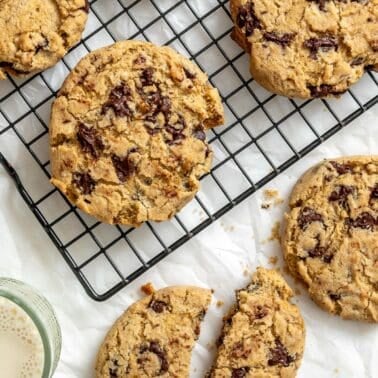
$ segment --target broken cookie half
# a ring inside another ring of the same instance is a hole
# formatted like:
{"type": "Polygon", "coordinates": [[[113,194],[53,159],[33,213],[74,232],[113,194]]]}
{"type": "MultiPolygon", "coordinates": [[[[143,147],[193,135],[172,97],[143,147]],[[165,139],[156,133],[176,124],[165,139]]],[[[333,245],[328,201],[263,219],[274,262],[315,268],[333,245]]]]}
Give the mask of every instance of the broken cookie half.
{"type": "Polygon", "coordinates": [[[304,322],[298,308],[290,302],[293,292],[277,271],[259,268],[253,277],[250,285],[236,293],[237,302],[229,314],[225,317],[223,329],[218,343],[219,347],[217,356],[212,368],[208,375],[209,378],[215,378],[290,377],[295,377],[303,356],[305,337],[305,331],[304,322]]]}
{"type": "Polygon", "coordinates": [[[200,333],[200,325],[207,311],[211,298],[211,290],[188,286],[178,286],[174,287],[168,287],[155,292],[130,306],[124,314],[119,318],[106,337],[99,351],[96,367],[96,378],[117,378],[136,377],[140,378],[155,377],[189,377],[191,354],[195,343],[200,333]]]}

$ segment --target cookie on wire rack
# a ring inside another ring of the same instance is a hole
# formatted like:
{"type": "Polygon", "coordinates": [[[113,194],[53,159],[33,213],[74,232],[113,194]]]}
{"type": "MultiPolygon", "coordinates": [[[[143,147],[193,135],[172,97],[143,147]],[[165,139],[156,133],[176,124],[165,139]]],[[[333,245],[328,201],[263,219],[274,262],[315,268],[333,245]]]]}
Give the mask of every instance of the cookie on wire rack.
{"type": "Polygon", "coordinates": [[[222,333],[218,342],[219,347],[216,359],[207,378],[221,378],[294,377],[301,363],[304,349],[305,337],[305,331],[304,322],[298,308],[290,302],[293,292],[277,271],[258,268],[252,279],[250,285],[236,293],[237,303],[231,311],[225,318],[222,333]]]}
{"type": "Polygon", "coordinates": [[[161,221],[169,219],[194,197],[199,188],[199,178],[210,170],[212,159],[212,152],[206,140],[205,130],[223,123],[223,107],[217,90],[210,85],[207,77],[195,64],[168,47],[159,47],[147,42],[135,41],[123,41],[91,53],[82,59],[66,80],[53,106],[50,127],[52,182],[79,208],[106,223],[137,226],[148,220],[161,221]]]}
{"type": "Polygon", "coordinates": [[[2,33],[0,41],[0,79],[6,79],[5,73],[17,76],[22,76],[41,71],[54,65],[62,58],[73,45],[79,41],[87,20],[89,8],[88,0],[56,0],[52,1],[40,0],[0,0],[0,29],[2,33]]]}
{"type": "Polygon", "coordinates": [[[300,279],[307,285],[310,297],[321,307],[330,313],[339,315],[344,318],[378,323],[378,156],[360,156],[358,157],[346,157],[323,161],[305,173],[295,186],[290,198],[290,209],[287,218],[284,236],[282,243],[285,259],[292,274],[300,279]]]}
{"type": "Polygon", "coordinates": [[[136,377],[140,378],[157,377],[189,377],[191,354],[196,340],[199,336],[201,322],[205,315],[211,299],[211,290],[187,286],[179,286],[162,289],[132,305],[117,321],[107,335],[99,351],[96,366],[96,378],[117,378],[136,377]]]}
{"type": "Polygon", "coordinates": [[[366,68],[378,70],[378,0],[345,1],[335,0],[298,0],[294,2],[285,0],[272,1],[258,0],[231,0],[231,13],[235,25],[232,35],[236,42],[250,54],[250,70],[255,80],[271,92],[289,97],[310,98],[339,96],[360,79],[366,68]]]}

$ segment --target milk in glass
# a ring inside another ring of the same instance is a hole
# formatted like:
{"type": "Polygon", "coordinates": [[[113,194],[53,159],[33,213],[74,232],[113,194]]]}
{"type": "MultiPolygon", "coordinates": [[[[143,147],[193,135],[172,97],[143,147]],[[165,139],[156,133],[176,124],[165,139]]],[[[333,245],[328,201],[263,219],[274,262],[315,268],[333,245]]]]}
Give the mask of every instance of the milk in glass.
{"type": "Polygon", "coordinates": [[[44,350],[42,338],[36,326],[32,320],[24,310],[12,301],[4,297],[0,297],[0,376],[4,378],[42,378],[44,363],[44,350]]]}

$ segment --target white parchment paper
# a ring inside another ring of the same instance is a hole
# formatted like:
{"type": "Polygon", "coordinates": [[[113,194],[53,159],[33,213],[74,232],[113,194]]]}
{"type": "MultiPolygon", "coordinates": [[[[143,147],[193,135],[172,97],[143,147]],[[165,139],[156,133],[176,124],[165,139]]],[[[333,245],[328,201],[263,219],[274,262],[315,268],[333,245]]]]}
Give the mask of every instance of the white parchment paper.
{"type": "MultiPolygon", "coordinates": [[[[114,297],[103,303],[95,303],[86,294],[17,192],[13,183],[4,170],[0,168],[0,229],[1,251],[0,275],[20,279],[34,286],[42,292],[55,308],[63,332],[63,346],[61,359],[55,377],[60,378],[76,377],[88,378],[93,376],[93,368],[98,348],[108,330],[120,314],[133,302],[141,297],[140,286],[149,281],[158,289],[168,285],[187,284],[213,288],[215,290],[213,303],[203,323],[201,336],[193,354],[192,365],[192,377],[203,377],[205,371],[209,369],[214,353],[214,343],[220,331],[221,319],[234,301],[234,290],[242,287],[248,283],[250,277],[245,272],[252,272],[260,265],[274,268],[283,267],[280,249],[277,241],[269,239],[273,225],[282,218],[288,202],[263,210],[260,205],[265,201],[262,189],[249,198],[114,297]],[[278,263],[273,265],[268,261],[271,256],[278,256],[278,263]],[[217,300],[224,301],[224,305],[218,308],[215,304],[217,300]]],[[[343,320],[329,315],[313,304],[302,287],[297,287],[290,277],[286,277],[292,286],[301,292],[293,300],[299,305],[305,319],[307,331],[306,350],[299,377],[307,378],[338,377],[347,378],[378,377],[378,326],[343,320]]],[[[362,116],[283,173],[266,187],[278,190],[282,198],[286,199],[298,177],[310,166],[322,159],[345,155],[378,153],[378,105],[362,116]]],[[[29,163],[20,157],[25,153],[18,147],[12,134],[0,140],[0,148],[16,167],[18,171],[28,171],[29,163]]],[[[61,64],[45,74],[53,87],[57,89],[68,71],[61,64]]],[[[118,38],[125,38],[136,29],[129,20],[112,26],[118,38]]],[[[169,28],[159,26],[147,33],[149,38],[159,43],[170,37],[169,28]]],[[[97,1],[97,10],[105,19],[112,15],[114,2],[97,1]]],[[[184,28],[189,16],[178,14],[169,16],[176,29],[184,28]]],[[[101,47],[111,41],[98,35],[87,43],[92,48],[101,47]]],[[[299,143],[306,137],[295,125],[295,120],[291,128],[291,138],[299,143]]],[[[319,128],[327,124],[327,113],[314,112],[308,116],[319,121],[319,128]]],[[[15,100],[14,107],[7,107],[10,118],[15,117],[23,105],[15,100]]],[[[31,99],[41,95],[42,83],[36,82],[29,95],[31,99]]],[[[99,26],[98,20],[91,14],[86,33],[99,26]]],[[[192,1],[193,6],[200,12],[206,12],[204,1],[192,1]]],[[[76,61],[86,52],[80,49],[66,58],[76,61]]],[[[210,65],[216,66],[219,62],[203,58],[203,66],[210,65]]],[[[360,85],[360,97],[366,92],[377,89],[360,85]]],[[[227,79],[218,81],[222,91],[227,91],[227,79]]],[[[99,282],[103,279],[101,269],[97,269],[96,276],[99,282]]],[[[252,126],[258,129],[263,127],[262,122],[255,122],[252,126]]],[[[227,49],[238,49],[229,40],[227,49]]],[[[30,123],[22,126],[32,131],[34,126],[30,123]]],[[[40,148],[42,154],[47,154],[47,145],[40,148]]],[[[162,7],[172,5],[172,1],[162,2],[162,7]]],[[[264,91],[256,86],[255,91],[263,96],[264,91]]],[[[6,90],[6,84],[0,83],[0,91],[6,90]]],[[[220,24],[214,22],[212,28],[216,31],[220,24]]],[[[145,15],[147,23],[150,12],[146,9],[145,15]]],[[[280,112],[278,103],[273,111],[280,112]]],[[[343,112],[335,101],[337,111],[343,112]]],[[[208,1],[207,7],[216,1],[208,1]]],[[[217,156],[221,156],[222,151],[217,151],[217,156]]],[[[198,41],[194,39],[192,49],[198,41]]],[[[39,180],[33,176],[28,180],[39,180]]],[[[255,166],[256,171],[263,168],[255,166]]]]}

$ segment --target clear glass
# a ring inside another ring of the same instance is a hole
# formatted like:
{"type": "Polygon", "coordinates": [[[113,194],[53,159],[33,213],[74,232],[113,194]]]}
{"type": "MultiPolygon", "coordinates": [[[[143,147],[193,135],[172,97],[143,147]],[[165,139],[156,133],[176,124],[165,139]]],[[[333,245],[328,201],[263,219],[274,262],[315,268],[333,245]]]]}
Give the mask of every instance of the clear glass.
{"type": "Polygon", "coordinates": [[[44,350],[44,365],[42,378],[51,378],[57,366],[60,357],[61,349],[61,331],[53,309],[49,302],[33,288],[20,281],[12,279],[0,277],[0,296],[4,297],[15,303],[27,313],[37,327],[42,339],[44,350]]]}

